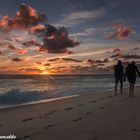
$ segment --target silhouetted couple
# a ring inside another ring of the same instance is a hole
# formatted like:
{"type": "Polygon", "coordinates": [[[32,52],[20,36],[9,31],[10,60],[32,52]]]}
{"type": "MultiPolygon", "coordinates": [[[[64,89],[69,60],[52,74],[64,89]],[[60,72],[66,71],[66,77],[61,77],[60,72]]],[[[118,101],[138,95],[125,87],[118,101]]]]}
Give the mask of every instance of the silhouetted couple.
{"type": "Polygon", "coordinates": [[[137,65],[136,67],[134,60],[132,63],[128,64],[127,68],[126,66],[126,70],[124,73],[124,68],[122,64],[121,60],[119,60],[117,65],[114,66],[114,70],[115,82],[115,95],[117,95],[117,88],[119,81],[120,83],[120,93],[123,93],[123,82],[125,82],[126,77],[127,77],[129,84],[130,88],[129,86],[129,96],[133,96],[134,94],[134,87],[136,80],[137,74],[138,74],[140,78],[140,73],[137,67],[137,65]]]}

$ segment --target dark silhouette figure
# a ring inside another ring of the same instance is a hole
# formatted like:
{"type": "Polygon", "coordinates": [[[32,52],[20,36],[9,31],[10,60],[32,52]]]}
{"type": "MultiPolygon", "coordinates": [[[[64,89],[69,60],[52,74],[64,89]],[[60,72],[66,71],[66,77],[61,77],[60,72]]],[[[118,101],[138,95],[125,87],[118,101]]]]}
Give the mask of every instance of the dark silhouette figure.
{"type": "Polygon", "coordinates": [[[117,95],[117,88],[119,81],[120,83],[120,93],[122,93],[123,88],[124,74],[124,66],[123,68],[122,62],[123,61],[119,60],[117,65],[114,66],[114,70],[115,82],[115,95],[117,95]]]}
{"type": "Polygon", "coordinates": [[[129,96],[133,96],[134,94],[134,85],[136,81],[137,73],[140,78],[140,73],[136,65],[135,66],[135,61],[134,61],[128,65],[126,69],[125,76],[126,77],[127,77],[130,87],[129,88],[129,96]]]}

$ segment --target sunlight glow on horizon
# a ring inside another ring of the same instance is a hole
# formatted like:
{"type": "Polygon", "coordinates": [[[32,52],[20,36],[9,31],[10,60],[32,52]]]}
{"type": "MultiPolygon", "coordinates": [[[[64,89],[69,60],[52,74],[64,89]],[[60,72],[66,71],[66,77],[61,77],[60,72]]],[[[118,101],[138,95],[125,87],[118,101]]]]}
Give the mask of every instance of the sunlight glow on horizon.
{"type": "Polygon", "coordinates": [[[43,71],[43,72],[39,74],[43,75],[50,75],[51,73],[47,71],[43,71]]]}

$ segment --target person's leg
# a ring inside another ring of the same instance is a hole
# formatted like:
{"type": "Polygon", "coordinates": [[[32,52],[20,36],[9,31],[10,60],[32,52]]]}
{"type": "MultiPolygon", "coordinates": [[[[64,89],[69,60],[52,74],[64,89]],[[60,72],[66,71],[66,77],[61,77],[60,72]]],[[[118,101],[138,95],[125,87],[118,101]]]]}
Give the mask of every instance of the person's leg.
{"type": "Polygon", "coordinates": [[[129,83],[129,96],[131,96],[131,83],[129,83]]]}
{"type": "Polygon", "coordinates": [[[134,84],[132,84],[131,95],[134,96],[134,84]]]}
{"type": "Polygon", "coordinates": [[[122,95],[123,91],[123,79],[121,79],[120,82],[120,92],[122,95]]]}
{"type": "Polygon", "coordinates": [[[118,83],[116,81],[115,83],[115,95],[117,95],[117,87],[118,83]]]}
{"type": "Polygon", "coordinates": [[[118,83],[118,79],[119,78],[115,77],[115,95],[117,95],[117,89],[118,83]]]}

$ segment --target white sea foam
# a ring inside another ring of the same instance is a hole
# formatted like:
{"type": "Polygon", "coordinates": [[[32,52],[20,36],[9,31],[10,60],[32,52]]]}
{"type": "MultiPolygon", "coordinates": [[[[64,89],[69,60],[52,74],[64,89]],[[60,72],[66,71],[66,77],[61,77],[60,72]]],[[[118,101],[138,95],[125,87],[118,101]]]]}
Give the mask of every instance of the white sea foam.
{"type": "MultiPolygon", "coordinates": [[[[79,95],[89,93],[94,93],[98,91],[106,90],[110,90],[114,88],[114,80],[113,76],[55,76],[49,77],[35,76],[19,77],[13,76],[12,78],[7,76],[6,78],[0,79],[0,109],[4,106],[12,106],[17,105],[26,104],[34,102],[39,102],[43,100],[51,100],[56,99],[64,97],[79,95]]],[[[128,85],[127,81],[124,86],[128,86],[128,85]]],[[[140,80],[136,83],[139,84],[140,80]]]]}

